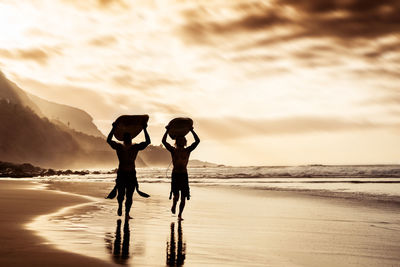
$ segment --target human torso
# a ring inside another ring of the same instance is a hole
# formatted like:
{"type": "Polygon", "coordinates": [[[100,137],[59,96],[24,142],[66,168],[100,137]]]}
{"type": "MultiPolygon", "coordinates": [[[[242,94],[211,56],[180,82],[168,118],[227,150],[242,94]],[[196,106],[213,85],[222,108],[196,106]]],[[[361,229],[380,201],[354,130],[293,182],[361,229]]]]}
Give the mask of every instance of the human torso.
{"type": "Polygon", "coordinates": [[[183,172],[187,172],[187,165],[189,160],[190,152],[188,149],[184,148],[181,148],[177,147],[179,148],[174,148],[174,150],[170,153],[172,154],[173,168],[173,172],[177,172],[181,173],[183,172]]]}
{"type": "Polygon", "coordinates": [[[137,156],[138,152],[134,144],[130,145],[123,145],[121,144],[116,150],[119,161],[119,170],[126,171],[134,171],[135,169],[135,160],[137,156]]]}

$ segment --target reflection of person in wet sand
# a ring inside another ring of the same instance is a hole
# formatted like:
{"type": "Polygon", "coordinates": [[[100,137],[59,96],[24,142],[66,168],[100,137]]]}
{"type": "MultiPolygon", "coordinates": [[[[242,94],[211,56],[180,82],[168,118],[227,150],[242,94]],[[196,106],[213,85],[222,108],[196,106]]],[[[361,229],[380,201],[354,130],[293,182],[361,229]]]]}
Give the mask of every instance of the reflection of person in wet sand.
{"type": "Polygon", "coordinates": [[[145,125],[143,130],[145,137],[145,141],[138,144],[132,144],[132,136],[128,133],[124,133],[123,144],[113,141],[112,139],[115,129],[115,123],[113,123],[113,127],[108,136],[107,139],[108,144],[116,151],[119,161],[119,165],[117,175],[116,184],[118,192],[117,201],[118,199],[118,209],[117,213],[120,217],[122,214],[122,204],[125,196],[126,196],[125,209],[125,219],[131,219],[129,214],[131,207],[132,203],[132,199],[135,187],[138,192],[139,186],[136,176],[135,164],[135,160],[139,151],[144,149],[151,143],[149,135],[147,131],[147,125],[145,125]]]}
{"type": "Polygon", "coordinates": [[[190,130],[193,135],[195,141],[188,147],[186,147],[187,141],[185,137],[176,137],[175,147],[171,146],[167,141],[168,130],[169,130],[167,125],[167,129],[162,139],[162,142],[166,148],[171,153],[173,165],[173,169],[171,177],[171,188],[170,199],[173,192],[173,202],[171,211],[174,215],[176,211],[176,206],[180,196],[181,200],[179,207],[179,212],[178,216],[179,220],[183,220],[182,215],[183,210],[185,206],[185,198],[190,199],[190,194],[189,183],[188,179],[187,166],[189,159],[190,154],[197,146],[200,142],[200,140],[196,133],[194,132],[193,128],[190,130]]]}
{"type": "Polygon", "coordinates": [[[129,254],[130,231],[129,226],[129,221],[125,220],[123,231],[122,247],[122,251],[121,248],[121,221],[119,218],[117,221],[117,226],[115,234],[115,239],[113,245],[112,242],[112,238],[111,236],[105,240],[108,245],[107,248],[112,256],[113,256],[113,260],[118,264],[126,264],[127,261],[130,255],[129,254]]]}
{"type": "Polygon", "coordinates": [[[170,238],[169,243],[167,240],[167,253],[166,262],[167,266],[182,266],[184,263],[186,256],[186,243],[183,242],[183,232],[182,228],[181,221],[178,221],[178,240],[176,244],[175,237],[175,223],[172,222],[170,228],[171,232],[170,233],[170,238]]]}

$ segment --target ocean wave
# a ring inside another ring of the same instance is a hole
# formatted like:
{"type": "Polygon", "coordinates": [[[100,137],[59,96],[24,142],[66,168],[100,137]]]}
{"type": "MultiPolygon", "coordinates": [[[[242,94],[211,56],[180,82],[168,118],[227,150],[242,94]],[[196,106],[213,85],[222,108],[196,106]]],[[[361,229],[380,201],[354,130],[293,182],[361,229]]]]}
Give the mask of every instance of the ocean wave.
{"type": "Polygon", "coordinates": [[[311,165],[309,166],[292,166],[272,167],[268,166],[264,167],[239,167],[207,168],[207,170],[196,168],[189,169],[192,178],[210,178],[223,179],[246,178],[383,178],[400,178],[400,165],[365,165],[345,166],[323,165],[311,165]]]}
{"type": "MultiPolygon", "coordinates": [[[[334,194],[341,192],[356,194],[365,194],[374,195],[383,199],[396,198],[400,198],[400,165],[340,166],[312,165],[308,166],[283,166],[231,167],[199,168],[188,168],[190,184],[194,185],[243,187],[270,190],[301,191],[328,191],[334,194]]],[[[170,183],[171,179],[171,171],[167,172],[165,168],[137,168],[137,175],[139,183],[170,183]]],[[[60,181],[99,182],[114,182],[117,174],[89,174],[84,176],[79,175],[61,176],[55,176],[36,178],[48,182],[60,180],[60,181]]]]}

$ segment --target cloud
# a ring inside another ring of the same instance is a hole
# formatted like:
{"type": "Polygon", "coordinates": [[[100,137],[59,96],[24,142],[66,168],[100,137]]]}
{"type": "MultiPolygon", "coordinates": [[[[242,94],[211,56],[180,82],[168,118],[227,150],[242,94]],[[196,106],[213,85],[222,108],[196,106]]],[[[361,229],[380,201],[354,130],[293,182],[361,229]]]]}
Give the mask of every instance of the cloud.
{"type": "Polygon", "coordinates": [[[231,61],[236,62],[254,62],[267,61],[271,62],[274,61],[274,62],[280,59],[278,56],[267,54],[256,55],[252,54],[242,54],[240,55],[234,56],[230,58],[231,61]]]}
{"type": "Polygon", "coordinates": [[[170,104],[157,101],[152,101],[154,102],[150,102],[151,107],[150,111],[155,112],[157,112],[167,114],[171,116],[177,116],[180,114],[184,114],[186,113],[185,110],[178,105],[170,104]]]}
{"type": "Polygon", "coordinates": [[[95,9],[104,10],[112,10],[110,9],[117,10],[125,10],[130,7],[124,0],[87,0],[83,1],[75,0],[64,0],[62,1],[66,3],[72,5],[77,8],[83,10],[89,10],[95,8],[95,9]]]}
{"type": "Polygon", "coordinates": [[[355,0],[351,1],[335,0],[316,1],[310,0],[277,0],[275,4],[282,5],[289,5],[296,8],[298,10],[315,15],[322,14],[328,14],[334,11],[345,11],[356,14],[360,13],[379,12],[383,14],[391,12],[393,7],[398,7],[400,6],[397,0],[385,0],[381,1],[369,0],[355,0]]]}
{"type": "Polygon", "coordinates": [[[206,138],[221,140],[247,138],[251,138],[255,136],[269,136],[282,135],[303,134],[319,132],[333,132],[344,131],[367,130],[383,128],[391,128],[396,126],[386,124],[370,122],[365,120],[349,120],[333,117],[310,117],[305,116],[301,117],[290,117],[278,119],[252,119],[232,118],[234,117],[217,119],[205,118],[198,118],[195,120],[196,126],[206,138]]]}
{"type": "Polygon", "coordinates": [[[212,40],[218,37],[227,37],[232,34],[245,32],[250,34],[262,31],[266,33],[264,40],[256,40],[259,45],[272,44],[305,38],[332,38],[346,43],[358,39],[368,40],[370,38],[377,38],[400,32],[400,2],[395,0],[385,0],[381,1],[371,0],[355,0],[351,1],[333,0],[320,1],[306,0],[276,0],[271,6],[253,2],[241,4],[231,7],[231,11],[235,13],[237,17],[223,20],[219,18],[211,19],[207,8],[196,8],[184,11],[183,16],[186,20],[180,30],[184,39],[201,44],[213,43],[212,40]],[[272,28],[283,29],[282,33],[276,33],[272,28]],[[295,10],[290,12],[287,10],[295,10]]]}
{"type": "Polygon", "coordinates": [[[395,0],[385,0],[381,1],[369,0],[356,0],[352,1],[330,0],[322,1],[300,0],[277,0],[278,5],[290,6],[304,16],[294,22],[301,26],[302,37],[330,37],[349,40],[360,38],[377,38],[385,35],[398,33],[400,30],[400,19],[398,15],[400,10],[400,3],[395,0]]]}
{"type": "Polygon", "coordinates": [[[130,74],[126,73],[116,75],[112,77],[112,82],[116,85],[128,88],[131,88],[145,92],[146,91],[152,91],[160,87],[167,86],[181,86],[186,82],[184,81],[178,80],[166,77],[166,75],[149,71],[148,72],[142,71],[133,71],[134,74],[130,74]]]}
{"type": "Polygon", "coordinates": [[[379,79],[385,84],[400,77],[400,15],[400,2],[393,0],[376,1],[372,0],[328,0],[324,1],[302,0],[275,0],[265,4],[259,1],[241,1],[231,2],[221,7],[214,1],[199,4],[181,11],[183,21],[177,27],[175,32],[187,47],[195,46],[200,47],[212,55],[217,54],[213,59],[222,64],[227,63],[239,69],[249,78],[254,79],[260,77],[290,75],[300,70],[320,70],[328,75],[345,76],[353,80],[363,78],[359,81],[375,81],[379,79]],[[380,74],[386,77],[383,81],[379,78],[380,74]]]}
{"type": "Polygon", "coordinates": [[[391,81],[389,82],[397,81],[397,83],[400,79],[400,69],[396,68],[388,68],[377,66],[371,66],[373,67],[365,68],[361,68],[353,69],[351,73],[355,75],[357,77],[361,79],[368,79],[375,78],[382,81],[391,81]]]}
{"type": "MultiPolygon", "coordinates": [[[[298,0],[278,0],[278,4],[292,7],[303,16],[294,21],[301,28],[296,34],[297,38],[314,37],[329,37],[346,42],[350,40],[359,39],[377,38],[391,34],[396,34],[400,32],[400,18],[398,15],[400,11],[400,5],[399,1],[391,0],[378,1],[372,0],[356,0],[352,1],[330,0],[324,1],[298,0]]],[[[351,43],[346,44],[351,46],[351,43]]]]}
{"type": "Polygon", "coordinates": [[[41,65],[46,65],[48,60],[50,56],[49,55],[45,50],[37,48],[34,48],[30,49],[20,49],[10,50],[0,49],[0,56],[6,58],[20,60],[26,60],[33,61],[41,65]]]}
{"type": "Polygon", "coordinates": [[[294,51],[289,53],[290,57],[299,63],[301,66],[314,68],[317,67],[333,66],[333,65],[337,67],[345,63],[342,57],[347,55],[350,56],[348,52],[343,50],[336,47],[332,47],[328,48],[326,47],[312,46],[304,50],[298,51],[294,51]]]}
{"type": "Polygon", "coordinates": [[[368,100],[364,101],[359,104],[363,105],[370,105],[385,106],[385,107],[389,106],[400,107],[400,93],[396,93],[398,94],[389,94],[385,96],[372,98],[368,100]]]}
{"type": "Polygon", "coordinates": [[[108,6],[113,4],[124,5],[125,5],[125,2],[122,0],[97,0],[98,4],[101,6],[107,7],[108,6]]]}
{"type": "Polygon", "coordinates": [[[400,41],[399,41],[392,43],[388,44],[384,44],[377,47],[375,47],[369,51],[368,51],[363,54],[364,57],[372,59],[376,59],[381,58],[386,55],[392,53],[390,54],[395,54],[399,55],[398,59],[400,59],[400,41]]]}
{"type": "Polygon", "coordinates": [[[289,23],[289,20],[273,10],[274,9],[267,8],[259,5],[260,9],[253,13],[231,19],[221,20],[220,18],[210,19],[209,12],[206,8],[194,8],[182,11],[182,15],[187,21],[178,29],[178,33],[183,39],[189,43],[209,44],[213,43],[213,38],[239,33],[251,31],[267,30],[271,28],[289,23]]]}
{"type": "Polygon", "coordinates": [[[103,36],[95,38],[89,41],[89,44],[93,46],[105,47],[108,46],[115,44],[118,42],[117,38],[111,35],[106,35],[108,36],[103,36]]]}

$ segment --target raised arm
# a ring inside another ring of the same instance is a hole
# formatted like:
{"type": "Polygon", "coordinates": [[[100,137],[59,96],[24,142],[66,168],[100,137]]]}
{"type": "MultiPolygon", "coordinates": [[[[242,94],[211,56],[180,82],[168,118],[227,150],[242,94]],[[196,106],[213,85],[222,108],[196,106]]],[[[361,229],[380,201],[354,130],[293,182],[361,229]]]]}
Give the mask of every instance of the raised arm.
{"type": "Polygon", "coordinates": [[[147,124],[144,128],[144,131],[143,129],[145,136],[145,141],[146,145],[149,145],[151,142],[151,140],[147,130],[147,124]]]}
{"type": "Polygon", "coordinates": [[[107,138],[107,142],[113,149],[117,149],[116,148],[118,144],[114,141],[113,142],[112,138],[114,134],[115,129],[115,125],[113,122],[112,126],[113,126],[107,138]]]}
{"type": "Polygon", "coordinates": [[[173,149],[173,148],[167,141],[168,131],[169,129],[167,128],[165,133],[162,139],[162,143],[165,147],[167,150],[171,152],[173,149]]]}
{"type": "Polygon", "coordinates": [[[151,142],[150,137],[147,131],[147,124],[146,124],[143,129],[143,130],[145,137],[145,141],[138,144],[139,151],[140,150],[142,150],[146,148],[151,142]]]}
{"type": "Polygon", "coordinates": [[[198,136],[195,132],[193,128],[192,127],[191,132],[193,135],[195,141],[187,148],[189,151],[193,151],[198,145],[200,142],[200,140],[198,136]]]}

